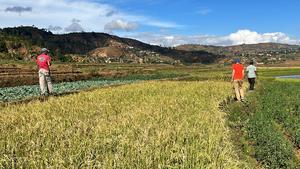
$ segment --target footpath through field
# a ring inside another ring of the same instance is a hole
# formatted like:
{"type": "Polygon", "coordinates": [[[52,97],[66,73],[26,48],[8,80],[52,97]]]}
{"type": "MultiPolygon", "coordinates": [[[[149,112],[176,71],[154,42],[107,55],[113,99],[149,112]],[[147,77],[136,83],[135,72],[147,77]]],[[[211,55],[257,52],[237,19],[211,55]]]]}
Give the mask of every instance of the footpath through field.
{"type": "MultiPolygon", "coordinates": [[[[259,86],[256,91],[248,95],[246,104],[239,104],[235,103],[231,105],[228,114],[230,125],[234,132],[233,132],[243,154],[253,158],[256,160],[258,165],[267,168],[279,168],[296,169],[300,168],[300,158],[299,154],[300,140],[300,106],[300,89],[299,91],[300,81],[297,79],[286,79],[262,78],[259,86]]],[[[271,72],[269,74],[273,74],[278,72],[271,72]]]]}
{"type": "Polygon", "coordinates": [[[55,98],[51,98],[46,102],[37,101],[22,105],[8,106],[0,110],[0,157],[1,165],[5,168],[15,167],[20,168],[46,168],[50,167],[59,168],[98,168],[211,168],[217,168],[234,169],[247,168],[246,164],[239,159],[230,140],[229,130],[226,124],[225,113],[219,110],[219,105],[231,92],[231,84],[226,82],[176,82],[162,81],[160,82],[149,82],[126,85],[112,88],[106,88],[55,98]]]}

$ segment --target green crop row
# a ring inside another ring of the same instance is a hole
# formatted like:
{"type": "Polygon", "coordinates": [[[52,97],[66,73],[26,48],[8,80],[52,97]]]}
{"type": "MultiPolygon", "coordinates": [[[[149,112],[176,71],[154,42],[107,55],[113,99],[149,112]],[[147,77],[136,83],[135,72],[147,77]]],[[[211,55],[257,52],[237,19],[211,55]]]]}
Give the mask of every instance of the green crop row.
{"type": "MultiPolygon", "coordinates": [[[[67,82],[56,84],[53,85],[53,89],[56,94],[60,94],[64,93],[77,91],[79,90],[97,87],[111,85],[122,84],[134,82],[133,80],[123,81],[117,80],[113,81],[103,80],[96,80],[94,81],[83,81],[71,82],[67,82]]],[[[40,90],[38,85],[34,85],[30,86],[23,86],[17,87],[1,88],[0,91],[0,102],[23,100],[30,98],[35,97],[40,95],[40,90]]]]}
{"type": "Polygon", "coordinates": [[[296,75],[300,74],[300,69],[298,68],[260,68],[258,69],[259,73],[260,76],[269,77],[281,76],[292,75],[296,75]]]}
{"type": "MultiPolygon", "coordinates": [[[[143,80],[153,80],[160,79],[173,78],[179,76],[178,74],[165,74],[155,73],[157,74],[139,75],[131,75],[127,77],[113,78],[99,78],[91,80],[86,81],[66,82],[55,84],[53,86],[54,93],[59,94],[60,94],[77,91],[85,89],[94,88],[104,86],[113,85],[126,84],[136,82],[143,80]]],[[[16,87],[0,88],[0,102],[7,102],[12,101],[25,100],[30,98],[39,96],[40,94],[40,90],[38,85],[32,85],[30,86],[20,86],[16,87]]]]}
{"type": "Polygon", "coordinates": [[[255,152],[255,158],[263,164],[267,168],[294,168],[293,161],[295,157],[293,150],[293,146],[286,140],[284,135],[279,129],[276,123],[268,115],[263,112],[258,112],[251,118],[249,123],[247,127],[248,137],[253,144],[255,152]]]}
{"type": "Polygon", "coordinates": [[[258,162],[266,168],[300,168],[299,159],[296,158],[294,145],[299,148],[300,133],[299,135],[300,127],[299,123],[300,121],[298,105],[299,105],[300,92],[297,88],[300,84],[300,82],[295,82],[263,81],[263,86],[257,91],[249,96],[248,97],[248,102],[243,105],[237,105],[235,104],[231,105],[229,119],[231,128],[237,133],[240,133],[235,136],[240,145],[240,147],[244,153],[251,157],[255,158],[258,162]]]}
{"type": "Polygon", "coordinates": [[[260,99],[264,105],[263,109],[266,114],[270,114],[271,118],[275,120],[287,131],[287,135],[294,143],[298,147],[300,147],[300,106],[299,108],[300,102],[300,91],[299,87],[300,85],[300,81],[294,80],[287,80],[281,81],[275,80],[277,81],[265,82],[265,87],[263,95],[260,99]]]}

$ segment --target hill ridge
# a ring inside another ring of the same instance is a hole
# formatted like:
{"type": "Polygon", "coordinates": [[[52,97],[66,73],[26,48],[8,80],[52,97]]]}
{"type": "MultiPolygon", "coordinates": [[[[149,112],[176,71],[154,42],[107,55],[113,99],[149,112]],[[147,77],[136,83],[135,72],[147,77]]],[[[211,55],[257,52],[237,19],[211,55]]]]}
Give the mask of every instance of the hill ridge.
{"type": "MultiPolygon", "coordinates": [[[[89,54],[96,49],[107,48],[112,48],[116,50],[121,50],[123,60],[127,60],[129,62],[136,62],[141,59],[145,62],[152,63],[173,63],[178,60],[185,63],[214,63],[226,56],[217,55],[204,51],[189,51],[179,50],[174,48],[157,46],[144,43],[137,40],[126,38],[122,38],[117,36],[104,33],[88,32],[84,32],[64,34],[54,34],[47,30],[29,26],[21,26],[23,27],[4,28],[0,30],[0,45],[4,46],[0,51],[2,55],[9,55],[8,59],[13,59],[17,58],[20,59],[27,58],[27,60],[37,54],[38,48],[45,47],[49,48],[54,56],[57,58],[64,57],[67,55],[75,55],[83,58],[83,60],[91,62],[104,62],[105,60],[97,58],[91,60],[89,54]],[[112,41],[114,44],[119,43],[119,46],[112,46],[112,41]]],[[[120,53],[118,52],[110,52],[113,53],[120,53]]]]}

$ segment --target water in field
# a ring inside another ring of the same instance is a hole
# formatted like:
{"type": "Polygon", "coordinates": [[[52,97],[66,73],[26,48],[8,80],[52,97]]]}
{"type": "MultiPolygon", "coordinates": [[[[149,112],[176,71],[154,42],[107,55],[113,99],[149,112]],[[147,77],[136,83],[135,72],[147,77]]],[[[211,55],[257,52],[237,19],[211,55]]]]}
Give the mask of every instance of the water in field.
{"type": "Polygon", "coordinates": [[[288,76],[278,76],[275,78],[282,78],[295,79],[300,79],[300,75],[290,75],[288,76]]]}

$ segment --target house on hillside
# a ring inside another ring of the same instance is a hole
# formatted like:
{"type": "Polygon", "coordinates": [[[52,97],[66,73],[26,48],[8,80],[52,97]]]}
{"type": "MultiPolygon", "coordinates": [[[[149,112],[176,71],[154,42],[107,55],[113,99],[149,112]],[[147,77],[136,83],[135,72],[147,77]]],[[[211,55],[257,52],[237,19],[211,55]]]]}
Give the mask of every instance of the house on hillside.
{"type": "Polygon", "coordinates": [[[139,57],[138,62],[139,64],[143,64],[144,63],[144,59],[140,58],[139,57]]]}

